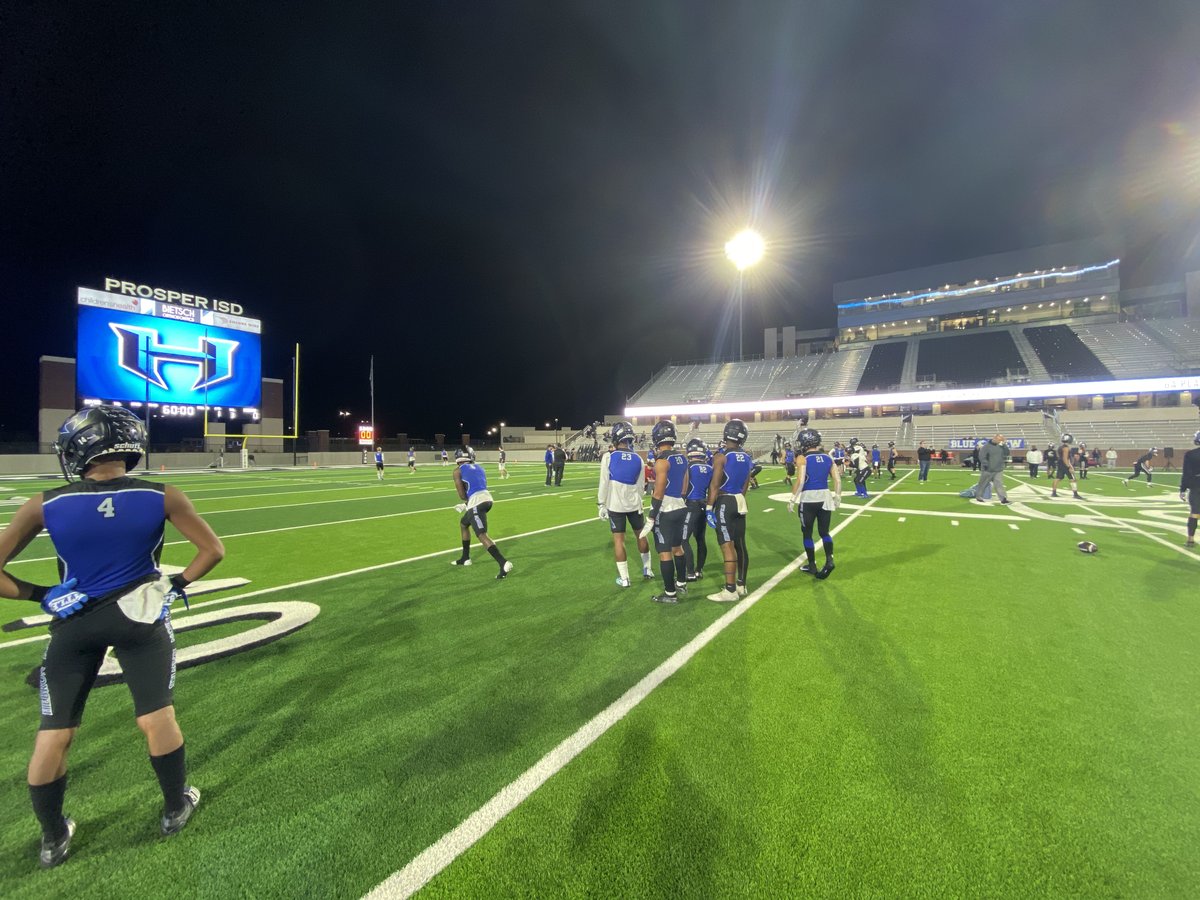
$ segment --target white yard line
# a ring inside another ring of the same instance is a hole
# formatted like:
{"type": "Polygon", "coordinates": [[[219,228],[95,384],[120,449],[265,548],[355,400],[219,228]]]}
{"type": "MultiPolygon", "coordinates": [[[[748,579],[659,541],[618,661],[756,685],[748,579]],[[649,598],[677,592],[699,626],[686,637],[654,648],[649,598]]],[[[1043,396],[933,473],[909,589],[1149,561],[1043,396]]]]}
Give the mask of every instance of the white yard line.
{"type": "Polygon", "coordinates": [[[1132,532],[1143,536],[1175,551],[1190,559],[1198,559],[1199,557],[1180,543],[1174,543],[1163,538],[1154,533],[1146,531],[1126,519],[1117,519],[1089,507],[1084,503],[1080,503],[1080,507],[1084,509],[1091,514],[1115,523],[1119,529],[1123,525],[1132,532]]]}
{"type": "MultiPolygon", "coordinates": [[[[461,553],[461,546],[433,552],[286,584],[264,588],[193,604],[186,610],[180,609],[172,612],[173,622],[184,622],[189,612],[209,606],[237,601],[385,569],[446,555],[461,553]]],[[[599,520],[593,516],[588,518],[518,534],[499,537],[501,543],[559,530],[599,520]]],[[[0,650],[23,644],[47,640],[50,634],[44,634],[0,643],[0,650]]],[[[472,547],[481,547],[477,542],[472,547]]]]}
{"type": "MultiPolygon", "coordinates": [[[[390,900],[409,897],[442,871],[548,780],[623,718],[653,691],[789,575],[795,572],[807,557],[801,555],[786,565],[759,588],[734,606],[632,687],[621,697],[554,748],[533,766],[501,790],[465,820],[366,895],[369,900],[390,900]]],[[[830,532],[836,535],[889,490],[885,489],[864,505],[857,508],[830,532]]],[[[911,471],[893,483],[900,484],[911,471]]]]}

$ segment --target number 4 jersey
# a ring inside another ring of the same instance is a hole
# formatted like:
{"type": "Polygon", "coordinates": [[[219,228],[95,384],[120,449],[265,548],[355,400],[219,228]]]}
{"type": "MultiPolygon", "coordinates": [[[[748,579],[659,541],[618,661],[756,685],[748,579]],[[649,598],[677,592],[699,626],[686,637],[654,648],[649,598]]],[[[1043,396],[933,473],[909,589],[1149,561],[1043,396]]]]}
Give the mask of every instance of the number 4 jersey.
{"type": "Polygon", "coordinates": [[[81,480],[43,493],[43,513],[45,524],[58,555],[60,579],[78,578],[77,589],[97,599],[158,572],[158,560],[163,543],[165,516],[165,487],[161,484],[127,477],[105,481],[81,480]]]}

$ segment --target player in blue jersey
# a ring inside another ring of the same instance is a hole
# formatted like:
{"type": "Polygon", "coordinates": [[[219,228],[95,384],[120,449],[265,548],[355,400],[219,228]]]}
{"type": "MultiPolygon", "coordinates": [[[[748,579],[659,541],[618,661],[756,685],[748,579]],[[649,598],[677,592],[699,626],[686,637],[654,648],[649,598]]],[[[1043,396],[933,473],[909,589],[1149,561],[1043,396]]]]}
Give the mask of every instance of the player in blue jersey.
{"type": "Polygon", "coordinates": [[[820,433],[806,427],[799,430],[794,439],[802,455],[799,461],[797,483],[788,504],[789,513],[795,510],[798,503],[802,528],[803,542],[807,561],[799,570],[825,580],[834,569],[833,542],[829,527],[832,513],[840,505],[841,485],[840,475],[830,455],[823,452],[820,433]],[[815,564],[815,545],[813,539],[814,523],[822,541],[825,558],[824,567],[817,571],[815,564]]]}
{"type": "Polygon", "coordinates": [[[546,477],[545,486],[551,486],[554,466],[554,444],[549,444],[544,455],[544,461],[546,469],[546,477]]]}
{"type": "Polygon", "coordinates": [[[410,448],[407,455],[407,463],[410,473],[415,473],[416,463],[414,450],[410,448]]]}
{"type": "Polygon", "coordinates": [[[687,516],[685,496],[688,489],[688,462],[682,451],[677,449],[677,434],[674,424],[667,419],[657,423],[652,430],[652,442],[656,452],[654,466],[656,475],[650,513],[639,535],[644,538],[653,531],[656,550],[659,556],[664,592],[651,598],[656,602],[676,603],[678,591],[686,592],[687,568],[683,548],[685,523],[687,516]]]}
{"type": "Polygon", "coordinates": [[[733,602],[747,594],[746,579],[748,568],[748,551],[746,545],[746,520],[747,508],[745,494],[750,481],[753,462],[750,454],[742,448],[748,436],[748,431],[743,420],[733,419],[728,422],[723,430],[724,452],[715,456],[708,498],[708,523],[715,529],[724,560],[724,589],[707,597],[716,602],[733,602]]]}
{"type": "Polygon", "coordinates": [[[618,574],[616,584],[620,587],[630,587],[630,582],[625,539],[626,525],[632,525],[637,537],[637,545],[642,561],[643,576],[645,580],[653,580],[648,542],[641,533],[645,523],[643,512],[643,497],[645,481],[645,464],[640,454],[633,450],[634,428],[627,422],[619,422],[612,427],[611,438],[613,449],[602,456],[597,501],[599,518],[608,520],[613,541],[614,557],[618,574]]]}
{"type": "Polygon", "coordinates": [[[865,446],[856,438],[852,438],[849,443],[849,449],[848,464],[851,468],[855,487],[855,495],[865,499],[869,497],[866,487],[866,481],[871,471],[869,454],[865,446]]]}
{"type": "Polygon", "coordinates": [[[31,801],[42,830],[40,865],[48,868],[66,860],[76,823],[63,815],[68,750],[80,724],[86,701],[110,646],[114,650],[133,698],[137,725],[146,737],[151,763],[162,789],[165,809],[159,825],[163,835],[173,835],[185,826],[199,801],[199,791],[187,784],[183,735],[176,720],[173,702],[175,651],[169,606],[186,597],[185,586],[209,572],[223,558],[224,546],[176,487],[129,477],[127,472],[145,452],[144,424],[124,408],[99,405],[74,414],[61,426],[55,446],[68,484],[27,500],[0,537],[0,565],[7,565],[45,527],[58,554],[61,583],[51,587],[33,585],[0,570],[0,597],[38,601],[52,618],[49,641],[39,673],[41,721],[27,775],[31,801]],[[197,548],[194,557],[180,574],[165,578],[157,567],[167,520],[197,548]]]}
{"type": "Polygon", "coordinates": [[[376,446],[374,456],[378,480],[382,481],[384,476],[384,455],[381,446],[376,446]]]}
{"type": "Polygon", "coordinates": [[[470,557],[470,534],[472,527],[479,540],[499,566],[498,580],[504,579],[513,569],[513,564],[504,557],[495,543],[487,534],[487,515],[494,505],[493,497],[487,489],[486,474],[482,466],[476,463],[473,449],[464,446],[457,450],[455,457],[454,483],[461,502],[454,508],[461,514],[460,529],[462,552],[460,557],[452,561],[453,566],[463,567],[472,565],[470,557]]]}
{"type": "Polygon", "coordinates": [[[876,479],[880,476],[881,466],[881,454],[877,444],[872,444],[870,458],[871,456],[871,469],[876,479]]]}
{"type": "Polygon", "coordinates": [[[785,442],[784,459],[785,474],[784,483],[791,486],[796,473],[796,453],[791,442],[785,442]]]}
{"type": "Polygon", "coordinates": [[[844,472],[844,468],[846,453],[840,442],[835,441],[832,451],[830,455],[839,471],[839,475],[844,472]]]}
{"type": "Polygon", "coordinates": [[[687,443],[688,471],[688,488],[685,498],[685,513],[683,542],[686,570],[686,582],[693,582],[703,577],[703,569],[707,556],[706,531],[707,525],[706,512],[708,492],[713,470],[709,460],[710,455],[704,442],[696,437],[687,443]],[[694,536],[697,543],[694,557],[690,542],[694,536]]]}

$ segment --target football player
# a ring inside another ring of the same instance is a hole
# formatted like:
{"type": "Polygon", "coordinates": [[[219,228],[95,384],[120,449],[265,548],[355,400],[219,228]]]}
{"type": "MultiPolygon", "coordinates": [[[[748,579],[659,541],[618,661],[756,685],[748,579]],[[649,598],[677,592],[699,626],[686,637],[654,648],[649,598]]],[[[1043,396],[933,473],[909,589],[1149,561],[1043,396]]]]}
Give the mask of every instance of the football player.
{"type": "Polygon", "coordinates": [[[871,469],[876,479],[880,476],[881,464],[881,454],[877,444],[873,444],[872,447],[870,456],[871,460],[871,469]]]}
{"type": "Polygon", "coordinates": [[[509,476],[506,466],[507,458],[505,449],[501,447],[498,457],[498,470],[499,476],[503,479],[507,479],[509,476]]]}
{"type": "Polygon", "coordinates": [[[748,552],[746,544],[746,520],[747,508],[745,496],[753,463],[750,454],[742,448],[749,432],[742,419],[731,419],[723,429],[724,452],[715,455],[708,497],[708,524],[714,528],[724,560],[724,589],[708,596],[709,600],[717,602],[734,602],[747,594],[746,579],[748,568],[748,552]]]}
{"type": "Polygon", "coordinates": [[[414,450],[410,448],[407,455],[407,463],[410,473],[415,473],[416,463],[414,450]]]}
{"type": "Polygon", "coordinates": [[[1067,478],[1071,484],[1074,499],[1082,499],[1078,493],[1078,488],[1072,461],[1071,448],[1074,440],[1072,434],[1064,433],[1060,440],[1060,445],[1056,454],[1057,461],[1055,477],[1052,483],[1051,497],[1057,497],[1057,488],[1063,478],[1067,478]]]}
{"type": "Polygon", "coordinates": [[[686,568],[686,582],[693,582],[703,577],[703,567],[707,558],[706,529],[707,525],[706,512],[707,496],[713,470],[708,458],[708,451],[704,442],[696,437],[687,443],[687,454],[689,463],[688,476],[688,489],[685,500],[686,514],[684,525],[683,546],[686,568]],[[694,536],[697,545],[694,557],[690,541],[694,536]]]}
{"type": "Polygon", "coordinates": [[[1150,462],[1157,456],[1157,447],[1151,447],[1148,452],[1138,457],[1134,464],[1134,468],[1130,477],[1123,480],[1123,485],[1128,486],[1130,480],[1135,480],[1141,474],[1145,475],[1148,484],[1152,483],[1152,478],[1153,468],[1150,462]]]}
{"type": "Polygon", "coordinates": [[[796,473],[796,453],[791,442],[785,443],[784,458],[785,475],[784,482],[787,485],[792,486],[796,473]]]}
{"type": "Polygon", "coordinates": [[[866,486],[866,482],[871,470],[867,448],[856,438],[852,438],[849,443],[849,465],[852,469],[855,486],[855,495],[862,498],[869,498],[866,486]]]}
{"type": "Polygon", "coordinates": [[[644,538],[653,531],[664,587],[663,593],[651,597],[655,602],[677,603],[679,590],[686,593],[687,568],[683,547],[685,522],[687,515],[685,496],[688,490],[688,462],[682,451],[677,450],[677,434],[674,424],[667,419],[657,423],[652,430],[652,440],[656,453],[655,464],[655,480],[650,512],[639,535],[644,538]]]}
{"type": "Polygon", "coordinates": [[[1190,513],[1187,523],[1187,547],[1194,547],[1198,520],[1200,520],[1200,431],[1196,431],[1193,440],[1195,447],[1187,452],[1183,457],[1180,487],[1180,499],[1189,501],[1190,513]]]}
{"type": "Polygon", "coordinates": [[[897,454],[894,441],[888,441],[887,470],[892,481],[896,479],[895,469],[897,454]]]}
{"type": "Polygon", "coordinates": [[[441,465],[446,466],[449,464],[448,459],[448,452],[443,448],[440,455],[441,461],[441,465]]]}
{"type": "Polygon", "coordinates": [[[384,476],[384,455],[381,446],[376,446],[374,457],[378,480],[382,481],[384,476]]]}
{"type": "Polygon", "coordinates": [[[835,441],[831,456],[835,465],[838,469],[840,474],[844,471],[845,457],[845,451],[840,442],[835,441]]]}
{"type": "Polygon", "coordinates": [[[35,585],[0,571],[0,597],[37,601],[52,618],[50,637],[39,673],[41,721],[27,773],[32,806],[42,829],[39,863],[47,869],[66,860],[76,825],[63,814],[68,751],[82,719],[85,704],[110,646],[114,650],[133,698],[136,723],[146,738],[150,757],[165,802],[159,828],[164,837],[176,834],[187,824],[200,799],[200,791],[187,784],[184,741],[174,710],[175,648],[169,605],[186,598],[185,587],[213,569],[225,554],[221,542],[178,488],[128,476],[146,449],[145,425],[125,408],[103,405],[76,412],[62,424],[54,447],[68,483],[26,501],[0,536],[0,564],[6,565],[45,527],[54,543],[63,583],[50,587],[35,585]],[[182,572],[167,579],[157,567],[167,520],[195,547],[195,555],[182,572]]]}
{"type": "Polygon", "coordinates": [[[643,497],[645,481],[645,466],[642,458],[633,448],[634,432],[630,423],[621,421],[613,426],[611,434],[612,449],[601,462],[597,501],[599,518],[608,520],[613,542],[614,557],[618,574],[616,584],[623,588],[630,587],[630,582],[625,540],[626,525],[633,525],[642,562],[644,580],[653,580],[648,542],[641,534],[645,522],[643,512],[643,497]]]}
{"type": "Polygon", "coordinates": [[[476,463],[473,450],[469,447],[461,447],[456,451],[454,477],[455,488],[461,501],[454,509],[461,514],[460,529],[462,552],[460,558],[452,561],[453,565],[463,567],[471,565],[470,552],[470,531],[472,527],[480,542],[498,564],[499,571],[495,578],[502,581],[513,569],[513,563],[505,558],[493,540],[487,535],[487,515],[493,506],[493,497],[487,489],[486,474],[482,466],[476,463]]]}
{"type": "Polygon", "coordinates": [[[799,462],[797,483],[788,504],[789,513],[795,511],[798,502],[800,508],[799,513],[807,562],[801,566],[800,571],[814,575],[819,579],[826,579],[834,569],[833,542],[829,528],[832,512],[840,506],[841,484],[840,475],[830,456],[821,451],[821,434],[810,428],[803,428],[796,435],[794,440],[801,454],[799,462]],[[824,546],[825,565],[818,571],[815,565],[815,546],[812,535],[814,523],[824,546]],[[832,492],[829,483],[832,478],[833,484],[832,492]]]}

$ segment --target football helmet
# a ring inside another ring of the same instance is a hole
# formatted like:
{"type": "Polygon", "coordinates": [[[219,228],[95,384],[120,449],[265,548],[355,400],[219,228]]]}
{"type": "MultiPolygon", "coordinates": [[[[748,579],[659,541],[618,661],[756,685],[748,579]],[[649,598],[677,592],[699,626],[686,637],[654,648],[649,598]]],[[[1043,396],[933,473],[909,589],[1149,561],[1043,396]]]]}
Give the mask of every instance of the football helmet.
{"type": "Polygon", "coordinates": [[[1193,443],[1200,446],[1200,431],[1197,431],[1194,436],[1193,443]]]}
{"type": "Polygon", "coordinates": [[[677,434],[675,426],[670,420],[662,420],[654,425],[652,431],[652,444],[656,447],[664,443],[674,444],[677,439],[677,434]]]}
{"type": "Polygon", "coordinates": [[[462,446],[456,450],[455,457],[456,464],[470,463],[475,461],[475,455],[473,449],[469,446],[462,446]]]}
{"type": "Polygon", "coordinates": [[[631,443],[634,437],[634,431],[632,425],[624,420],[615,424],[611,430],[611,440],[614,446],[619,446],[623,443],[631,443]]]}
{"type": "Polygon", "coordinates": [[[1149,448],[1149,452],[1152,454],[1156,454],[1157,452],[1157,448],[1153,446],[1149,448]]]}
{"type": "MultiPolygon", "coordinates": [[[[698,438],[692,438],[686,445],[687,457],[695,459],[706,459],[708,454],[707,446],[704,441],[698,438]]],[[[1200,437],[1200,432],[1197,436],[1200,437]]]]}
{"type": "Polygon", "coordinates": [[[98,457],[111,454],[120,454],[124,456],[128,469],[133,469],[144,454],[147,442],[145,424],[126,408],[109,405],[100,405],[83,409],[69,417],[60,427],[53,449],[57,455],[65,478],[69,481],[84,474],[89,465],[98,457]]]}
{"type": "Polygon", "coordinates": [[[794,438],[798,448],[799,452],[803,454],[815,449],[820,446],[822,441],[820,433],[814,429],[806,427],[797,432],[794,438]]]}
{"type": "Polygon", "coordinates": [[[1073,436],[1069,433],[1064,433],[1061,437],[1061,443],[1065,445],[1071,445],[1074,441],[1073,436]]]}
{"type": "Polygon", "coordinates": [[[726,424],[723,430],[723,440],[729,442],[734,442],[740,446],[744,443],[748,436],[748,431],[744,421],[737,419],[731,419],[726,424]]]}
{"type": "Polygon", "coordinates": [[[857,447],[860,443],[858,437],[852,437],[849,441],[848,446],[852,448],[857,447]]]}
{"type": "Polygon", "coordinates": [[[895,447],[895,442],[893,441],[888,441],[887,444],[888,447],[891,448],[895,447]]]}

